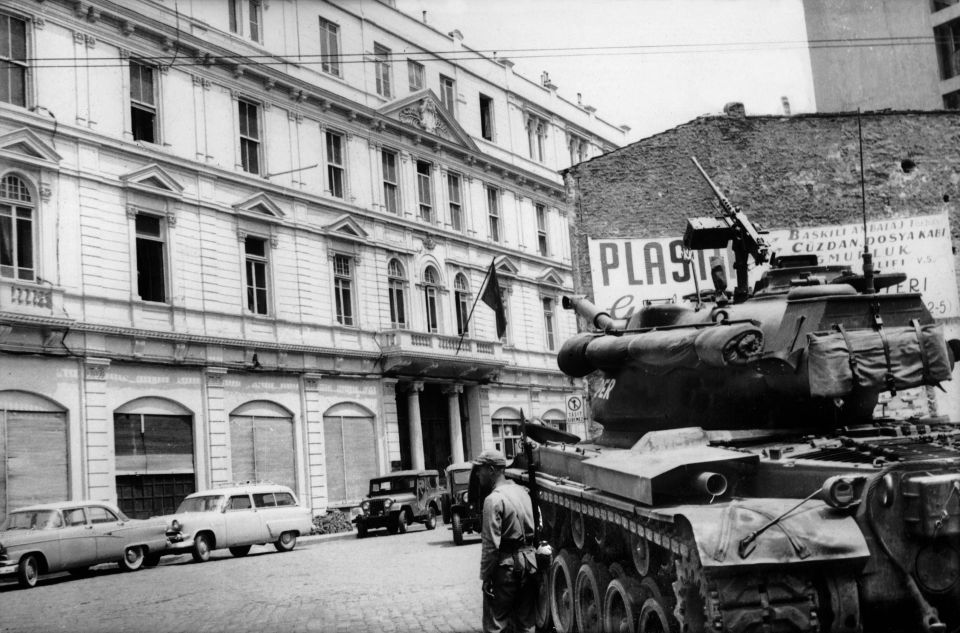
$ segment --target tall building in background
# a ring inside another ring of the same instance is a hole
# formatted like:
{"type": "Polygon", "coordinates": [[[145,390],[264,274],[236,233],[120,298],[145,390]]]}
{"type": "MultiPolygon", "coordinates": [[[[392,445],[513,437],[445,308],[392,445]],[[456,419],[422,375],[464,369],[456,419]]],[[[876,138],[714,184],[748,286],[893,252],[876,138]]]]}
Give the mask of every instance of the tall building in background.
{"type": "Polygon", "coordinates": [[[169,512],[186,493],[226,481],[267,480],[290,485],[317,511],[356,502],[371,476],[406,467],[440,468],[494,446],[512,454],[521,412],[563,425],[565,399],[576,387],[556,369],[555,348],[576,329],[573,317],[558,310],[558,296],[572,287],[568,205],[558,170],[618,147],[627,132],[559,95],[546,77],[537,83],[513,73],[511,61],[474,53],[456,30],[447,35],[376,0],[278,2],[227,0],[186,3],[10,0],[0,11],[0,514],[32,501],[72,498],[112,499],[133,517],[169,512]],[[481,301],[470,315],[491,261],[495,261],[509,326],[498,339],[494,313],[481,301]]]}
{"type": "Polygon", "coordinates": [[[816,107],[821,112],[891,109],[960,109],[960,2],[956,0],[803,0],[816,107]]]}

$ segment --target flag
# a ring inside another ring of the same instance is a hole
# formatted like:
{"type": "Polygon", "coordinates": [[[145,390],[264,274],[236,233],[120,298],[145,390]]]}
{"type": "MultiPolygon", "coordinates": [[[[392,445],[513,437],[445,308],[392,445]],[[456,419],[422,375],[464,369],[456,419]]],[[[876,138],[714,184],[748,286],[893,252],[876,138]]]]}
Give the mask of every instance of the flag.
{"type": "Polygon", "coordinates": [[[507,323],[505,310],[502,299],[500,287],[494,262],[491,262],[487,275],[487,281],[481,293],[481,300],[495,312],[497,333],[498,338],[502,338],[505,335],[507,323]]]}

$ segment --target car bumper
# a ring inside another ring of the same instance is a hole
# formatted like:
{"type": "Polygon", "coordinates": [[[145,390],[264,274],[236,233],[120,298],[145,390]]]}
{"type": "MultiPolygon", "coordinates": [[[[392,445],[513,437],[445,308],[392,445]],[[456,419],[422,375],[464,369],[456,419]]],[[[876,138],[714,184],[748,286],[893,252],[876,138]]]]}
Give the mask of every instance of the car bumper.
{"type": "Polygon", "coordinates": [[[384,515],[372,516],[358,516],[356,522],[358,527],[362,525],[368,529],[372,529],[388,527],[396,522],[398,513],[389,513],[384,515]]]}
{"type": "Polygon", "coordinates": [[[14,574],[18,571],[18,561],[0,561],[0,576],[14,574]]]}
{"type": "Polygon", "coordinates": [[[185,535],[177,533],[179,534],[167,534],[167,540],[168,542],[163,554],[173,554],[191,550],[193,547],[195,538],[194,535],[185,535]]]}

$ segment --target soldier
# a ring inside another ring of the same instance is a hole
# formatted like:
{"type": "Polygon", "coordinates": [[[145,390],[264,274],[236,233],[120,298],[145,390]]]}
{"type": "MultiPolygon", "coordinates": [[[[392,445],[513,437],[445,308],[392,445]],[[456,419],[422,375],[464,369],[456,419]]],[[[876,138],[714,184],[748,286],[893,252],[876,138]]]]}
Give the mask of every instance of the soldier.
{"type": "Polygon", "coordinates": [[[527,490],[504,477],[506,459],[502,452],[486,449],[475,459],[480,490],[488,493],[483,504],[482,529],[481,579],[483,583],[483,629],[485,633],[491,633],[510,630],[516,633],[533,633],[535,626],[535,612],[538,590],[532,503],[527,490]]]}

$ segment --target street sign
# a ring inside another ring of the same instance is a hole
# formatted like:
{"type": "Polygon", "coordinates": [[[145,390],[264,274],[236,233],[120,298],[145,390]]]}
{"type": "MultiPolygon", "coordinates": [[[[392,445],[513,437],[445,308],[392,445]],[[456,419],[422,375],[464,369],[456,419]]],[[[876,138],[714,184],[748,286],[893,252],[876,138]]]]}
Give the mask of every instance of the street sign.
{"type": "Polygon", "coordinates": [[[584,418],[584,404],[582,396],[578,395],[569,395],[566,400],[566,415],[568,423],[582,422],[584,418]]]}

